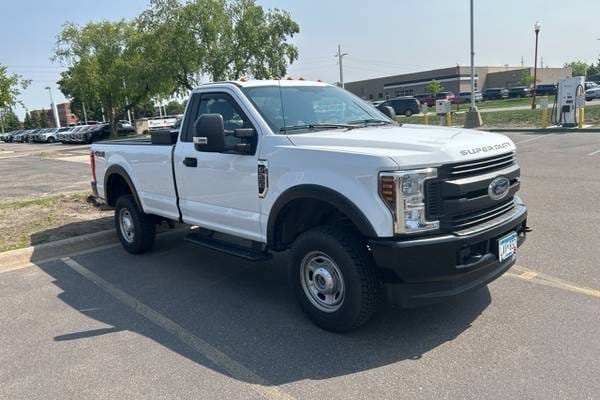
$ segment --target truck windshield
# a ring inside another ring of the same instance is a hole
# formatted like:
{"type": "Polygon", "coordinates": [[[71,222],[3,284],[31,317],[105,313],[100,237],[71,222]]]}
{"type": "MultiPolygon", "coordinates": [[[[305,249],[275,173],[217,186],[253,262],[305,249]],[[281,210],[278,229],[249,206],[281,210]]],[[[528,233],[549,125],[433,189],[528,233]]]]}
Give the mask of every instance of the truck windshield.
{"type": "Polygon", "coordinates": [[[258,86],[242,88],[243,90],[272,129],[274,133],[295,134],[317,129],[348,128],[358,127],[373,124],[392,124],[393,122],[375,108],[359,98],[340,88],[329,86],[258,86]]]}

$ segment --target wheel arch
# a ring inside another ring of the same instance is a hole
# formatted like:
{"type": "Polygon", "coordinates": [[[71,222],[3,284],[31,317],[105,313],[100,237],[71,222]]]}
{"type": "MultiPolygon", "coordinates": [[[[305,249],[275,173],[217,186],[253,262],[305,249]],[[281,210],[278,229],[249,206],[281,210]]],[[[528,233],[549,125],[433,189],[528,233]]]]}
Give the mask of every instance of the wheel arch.
{"type": "Polygon", "coordinates": [[[342,213],[363,236],[368,237],[377,237],[376,231],[369,220],[356,204],[342,194],[332,189],[323,186],[311,184],[303,184],[288,189],[281,194],[270,209],[267,227],[267,243],[270,248],[274,250],[284,250],[286,246],[281,240],[281,223],[286,217],[287,211],[291,205],[300,201],[308,201],[325,203],[342,213]]]}
{"type": "Polygon", "coordinates": [[[143,207],[134,184],[126,170],[121,165],[111,165],[106,171],[104,179],[104,189],[106,201],[107,204],[114,207],[119,196],[119,195],[124,194],[123,190],[125,185],[127,192],[131,193],[133,196],[137,206],[143,211],[143,207]],[[114,185],[119,185],[118,190],[114,185]]]}

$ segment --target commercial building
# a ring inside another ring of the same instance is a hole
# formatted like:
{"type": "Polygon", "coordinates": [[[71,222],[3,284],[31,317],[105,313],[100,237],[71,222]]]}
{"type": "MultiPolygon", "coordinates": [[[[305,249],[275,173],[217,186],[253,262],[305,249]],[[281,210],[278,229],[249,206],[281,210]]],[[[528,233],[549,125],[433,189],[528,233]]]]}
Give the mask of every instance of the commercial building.
{"type": "Polygon", "coordinates": [[[55,127],[54,118],[53,114],[52,109],[39,109],[37,110],[33,110],[29,111],[30,116],[40,121],[45,118],[47,122],[47,126],[50,127],[55,127]]]}
{"type": "Polygon", "coordinates": [[[76,115],[71,112],[70,102],[63,103],[57,104],[57,108],[60,124],[63,128],[64,127],[77,124],[79,120],[76,115]]]}
{"type": "MultiPolygon", "coordinates": [[[[345,83],[345,89],[366,100],[381,100],[401,96],[409,96],[427,93],[426,87],[434,79],[441,84],[445,91],[450,91],[456,94],[462,92],[470,91],[470,80],[471,68],[467,66],[456,66],[454,67],[390,76],[345,83]]],[[[488,88],[499,87],[507,88],[520,85],[523,75],[529,72],[533,77],[533,67],[516,67],[504,66],[500,67],[480,66],[475,68],[475,89],[482,91],[488,88]]],[[[556,83],[561,78],[572,76],[572,68],[537,68],[537,83],[556,83]]]]}

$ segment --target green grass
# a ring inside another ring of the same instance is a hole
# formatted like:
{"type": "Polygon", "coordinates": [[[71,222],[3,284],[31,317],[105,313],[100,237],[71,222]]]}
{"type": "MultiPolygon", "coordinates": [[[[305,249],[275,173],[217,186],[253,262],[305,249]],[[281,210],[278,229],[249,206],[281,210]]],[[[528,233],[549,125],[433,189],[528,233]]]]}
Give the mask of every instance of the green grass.
{"type": "MultiPolygon", "coordinates": [[[[524,110],[500,111],[496,112],[482,113],[483,127],[486,128],[541,128],[542,118],[542,110],[532,110],[528,109],[524,110]]],[[[600,126],[600,107],[588,107],[585,111],[585,125],[600,126]]],[[[396,119],[399,123],[424,124],[424,116],[414,116],[410,117],[402,117],[396,119]]],[[[466,114],[462,113],[458,114],[454,114],[452,118],[452,126],[463,126],[465,121],[466,114]]],[[[439,125],[439,116],[429,114],[429,125],[439,125]]],[[[551,120],[548,125],[552,125],[551,120]]]]}

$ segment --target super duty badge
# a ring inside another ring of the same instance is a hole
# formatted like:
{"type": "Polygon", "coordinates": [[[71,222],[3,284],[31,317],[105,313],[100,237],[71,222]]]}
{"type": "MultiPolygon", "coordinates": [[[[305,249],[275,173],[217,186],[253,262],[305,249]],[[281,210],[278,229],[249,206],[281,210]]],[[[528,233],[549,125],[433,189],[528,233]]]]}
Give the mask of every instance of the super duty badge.
{"type": "Polygon", "coordinates": [[[487,146],[473,148],[464,150],[460,150],[460,154],[463,156],[471,155],[475,155],[486,152],[499,150],[511,148],[512,147],[510,142],[506,142],[498,144],[487,146]]]}

